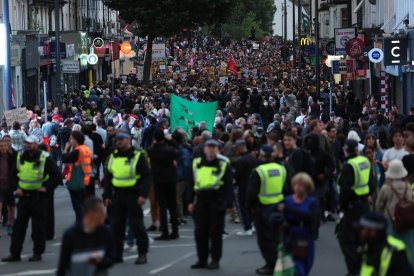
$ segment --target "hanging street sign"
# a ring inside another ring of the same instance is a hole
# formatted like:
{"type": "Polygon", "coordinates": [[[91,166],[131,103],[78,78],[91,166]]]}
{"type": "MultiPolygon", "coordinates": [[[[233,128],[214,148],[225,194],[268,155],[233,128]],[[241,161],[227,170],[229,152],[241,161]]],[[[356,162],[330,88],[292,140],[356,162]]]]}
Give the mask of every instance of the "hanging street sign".
{"type": "Polygon", "coordinates": [[[383,53],[382,49],[376,48],[372,48],[368,53],[368,57],[370,61],[374,63],[378,63],[382,61],[384,58],[384,51],[383,53]]]}
{"type": "Polygon", "coordinates": [[[383,43],[384,53],[384,64],[385,66],[390,65],[406,65],[407,63],[407,46],[408,48],[407,39],[405,38],[400,38],[396,39],[392,38],[390,39],[384,39],[383,43]]]}

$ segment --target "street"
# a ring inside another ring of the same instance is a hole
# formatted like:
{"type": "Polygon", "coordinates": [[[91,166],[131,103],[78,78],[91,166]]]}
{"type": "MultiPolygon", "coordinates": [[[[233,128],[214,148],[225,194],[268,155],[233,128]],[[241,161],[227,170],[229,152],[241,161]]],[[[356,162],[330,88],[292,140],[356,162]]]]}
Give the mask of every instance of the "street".
{"type": "MultiPolygon", "coordinates": [[[[124,263],[116,265],[110,272],[111,276],[120,275],[124,276],[141,275],[209,275],[213,273],[217,275],[255,275],[254,270],[264,264],[261,257],[254,237],[240,237],[235,234],[241,225],[237,224],[227,223],[226,230],[229,234],[225,239],[223,256],[220,270],[216,271],[198,270],[190,270],[189,266],[196,261],[195,246],[193,236],[193,226],[191,222],[180,228],[180,239],[173,241],[152,243],[148,257],[148,264],[141,266],[133,265],[137,252],[124,253],[124,263]]],[[[30,264],[27,260],[31,254],[32,242],[30,238],[30,228],[27,234],[22,255],[23,261],[16,263],[0,263],[0,276],[13,275],[53,275],[57,265],[59,254],[61,237],[63,232],[74,220],[74,215],[67,191],[63,187],[59,187],[55,193],[56,239],[52,241],[47,242],[46,251],[41,262],[30,264]]],[[[322,226],[319,239],[316,244],[316,255],[315,262],[311,275],[325,276],[334,275],[346,275],[345,264],[336,239],[333,233],[335,224],[331,222],[322,226]]],[[[1,228],[3,236],[0,240],[0,257],[7,256],[10,243],[10,239],[5,232],[6,228],[1,228]]],[[[146,210],[146,224],[148,227],[150,218],[146,210]]],[[[150,236],[156,236],[159,234],[151,231],[150,236]]],[[[97,190],[97,195],[101,194],[101,190],[97,190]]]]}

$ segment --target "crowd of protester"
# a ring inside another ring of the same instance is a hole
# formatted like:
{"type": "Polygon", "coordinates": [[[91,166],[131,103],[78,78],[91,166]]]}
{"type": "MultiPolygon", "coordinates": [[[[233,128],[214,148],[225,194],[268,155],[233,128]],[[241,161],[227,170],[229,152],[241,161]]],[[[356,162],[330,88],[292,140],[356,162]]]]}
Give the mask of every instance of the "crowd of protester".
{"type": "MultiPolygon", "coordinates": [[[[9,181],[7,173],[16,164],[16,154],[23,151],[28,137],[34,137],[48,149],[51,156],[67,175],[68,165],[76,161],[79,153],[73,153],[73,146],[84,144],[91,152],[92,168],[87,183],[87,194],[95,195],[95,184],[105,186],[101,166],[106,164],[115,146],[114,137],[120,133],[129,133],[134,149],[145,151],[149,158],[153,184],[150,190],[151,223],[147,231],[161,230],[160,240],[179,238],[178,226],[186,223],[187,209],[191,192],[191,161],[202,155],[205,143],[214,138],[220,145],[220,153],[229,159],[234,177],[234,207],[230,215],[230,221],[244,225],[237,235],[251,237],[255,232],[254,211],[257,192],[252,185],[251,174],[264,156],[285,166],[288,180],[284,190],[285,197],[284,204],[278,207],[286,222],[286,237],[291,233],[301,233],[301,238],[308,241],[308,254],[296,259],[299,275],[307,275],[311,268],[314,256],[314,240],[318,240],[320,224],[340,220],[343,207],[347,204],[336,181],[347,158],[343,149],[350,140],[357,143],[359,154],[366,156],[371,164],[370,201],[371,209],[382,212],[388,221],[387,233],[396,235],[404,241],[410,254],[414,257],[414,235],[412,229],[400,234],[394,232],[391,226],[395,207],[402,196],[412,201],[411,183],[414,173],[414,107],[406,117],[394,104],[387,113],[375,100],[376,91],[364,98],[358,97],[351,88],[336,84],[332,87],[333,109],[329,112],[329,88],[323,76],[321,82],[321,91],[316,91],[316,80],[313,68],[305,63],[301,83],[292,71],[292,61],[282,59],[281,52],[282,42],[276,39],[266,39],[259,43],[250,40],[234,41],[226,39],[220,41],[195,33],[183,38],[172,38],[167,41],[169,61],[166,66],[153,65],[151,84],[144,84],[133,75],[117,79],[112,90],[112,83],[99,81],[88,87],[84,86],[64,96],[62,106],[57,106],[49,102],[46,114],[39,106],[26,106],[29,120],[24,123],[2,124],[0,147],[0,207],[3,206],[3,219],[8,227],[7,232],[11,234],[14,215],[14,184],[9,181]],[[207,129],[207,122],[201,122],[188,133],[180,129],[171,129],[169,125],[170,113],[170,94],[174,94],[194,102],[218,102],[213,131],[207,129]],[[231,57],[237,65],[238,73],[229,72],[227,63],[231,57]],[[171,220],[172,235],[168,234],[167,211],[171,220]],[[302,212],[302,205],[309,206],[302,212]]],[[[77,221],[81,223],[82,215],[80,204],[85,198],[72,190],[70,194],[77,221]]],[[[132,247],[133,233],[128,233],[126,248],[132,247]]],[[[96,206],[97,202],[88,204],[87,214],[96,206]]],[[[65,236],[65,242],[70,241],[70,236],[65,236]]]]}

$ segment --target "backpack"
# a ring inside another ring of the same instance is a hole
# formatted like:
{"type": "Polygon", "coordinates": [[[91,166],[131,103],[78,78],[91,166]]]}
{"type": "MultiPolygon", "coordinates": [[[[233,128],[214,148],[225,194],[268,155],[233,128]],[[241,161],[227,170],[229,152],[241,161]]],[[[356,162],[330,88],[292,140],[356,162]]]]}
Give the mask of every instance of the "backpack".
{"type": "Polygon", "coordinates": [[[392,219],[393,228],[395,232],[403,232],[410,229],[414,228],[414,203],[406,199],[407,192],[410,192],[407,185],[405,189],[404,193],[402,197],[400,197],[394,187],[390,185],[392,191],[396,196],[398,198],[398,202],[395,208],[394,215],[389,214],[392,219]]]}

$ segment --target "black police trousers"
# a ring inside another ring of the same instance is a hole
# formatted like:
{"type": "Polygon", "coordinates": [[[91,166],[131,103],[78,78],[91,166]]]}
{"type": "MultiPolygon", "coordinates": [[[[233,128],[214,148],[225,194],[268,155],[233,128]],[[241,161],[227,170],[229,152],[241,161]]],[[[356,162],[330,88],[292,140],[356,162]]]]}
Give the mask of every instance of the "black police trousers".
{"type": "Polygon", "coordinates": [[[199,261],[206,263],[208,261],[209,253],[211,253],[211,259],[218,262],[222,256],[222,251],[223,243],[222,236],[224,232],[226,206],[223,199],[212,196],[199,196],[195,205],[194,214],[196,248],[199,261]]]}
{"type": "Polygon", "coordinates": [[[111,208],[111,227],[114,237],[114,258],[116,262],[122,260],[123,247],[124,243],[127,218],[128,219],[134,235],[138,249],[138,254],[146,254],[148,251],[149,242],[148,237],[143,220],[143,212],[141,207],[138,203],[138,198],[139,196],[137,191],[132,191],[128,189],[118,189],[114,192],[111,208]]]}
{"type": "Polygon", "coordinates": [[[256,231],[257,242],[262,255],[265,261],[266,266],[269,267],[274,268],[277,258],[277,253],[279,241],[280,231],[277,225],[272,223],[268,222],[263,210],[258,209],[255,214],[254,220],[256,231]]]}
{"type": "Polygon", "coordinates": [[[361,245],[355,228],[355,224],[365,213],[369,212],[369,207],[368,203],[361,200],[356,202],[351,203],[348,209],[344,211],[344,215],[338,227],[338,235],[337,235],[341,250],[344,256],[349,276],[350,275],[359,275],[360,269],[362,262],[362,255],[361,250],[357,250],[361,245]]]}
{"type": "Polygon", "coordinates": [[[46,219],[47,197],[46,193],[34,192],[20,197],[17,206],[17,216],[13,226],[13,231],[11,240],[10,253],[14,255],[20,256],[25,238],[29,220],[31,217],[32,223],[32,233],[31,237],[33,241],[33,253],[40,255],[44,253],[46,240],[46,230],[45,225],[46,219]]]}

